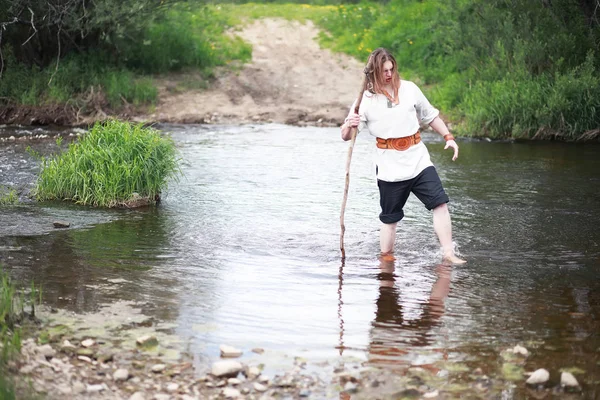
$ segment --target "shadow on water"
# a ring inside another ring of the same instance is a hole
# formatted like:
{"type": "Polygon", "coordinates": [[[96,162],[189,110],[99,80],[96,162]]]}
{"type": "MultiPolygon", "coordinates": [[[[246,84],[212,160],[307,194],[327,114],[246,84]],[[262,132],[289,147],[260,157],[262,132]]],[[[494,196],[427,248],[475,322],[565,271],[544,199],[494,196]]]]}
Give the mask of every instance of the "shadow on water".
{"type": "MultiPolygon", "coordinates": [[[[451,201],[455,241],[470,263],[452,268],[438,265],[440,254],[430,215],[415,198],[409,198],[399,230],[394,264],[378,261],[378,196],[371,159],[373,137],[360,136],[353,153],[349,198],[346,210],[346,264],[339,265],[339,214],[343,191],[347,147],[339,139],[338,129],[262,125],[258,126],[163,126],[173,137],[182,155],[184,178],[171,186],[159,208],[133,211],[103,210],[66,205],[25,203],[0,209],[0,262],[14,278],[28,283],[32,279],[44,286],[44,301],[51,306],[81,313],[115,301],[135,301],[149,317],[172,323],[177,334],[190,342],[190,351],[205,362],[218,358],[218,346],[225,343],[247,350],[262,346],[281,360],[293,355],[320,362],[355,362],[388,370],[425,369],[449,382],[478,383],[471,372],[478,370],[501,381],[508,391],[504,398],[525,398],[523,378],[514,385],[501,352],[520,343],[532,353],[520,366],[523,372],[543,368],[550,370],[552,383],[557,385],[561,369],[575,369],[589,399],[597,395],[600,384],[600,279],[600,238],[597,227],[600,210],[600,146],[557,143],[492,143],[462,140],[460,157],[454,164],[437,136],[423,135],[451,201]],[[53,220],[71,221],[71,229],[54,230],[53,220]]],[[[38,164],[26,153],[24,143],[0,143],[0,185],[17,186],[25,193],[35,180],[38,164]]],[[[46,151],[57,151],[54,142],[48,142],[46,151]]],[[[41,151],[46,146],[39,141],[33,145],[41,151]]]]}

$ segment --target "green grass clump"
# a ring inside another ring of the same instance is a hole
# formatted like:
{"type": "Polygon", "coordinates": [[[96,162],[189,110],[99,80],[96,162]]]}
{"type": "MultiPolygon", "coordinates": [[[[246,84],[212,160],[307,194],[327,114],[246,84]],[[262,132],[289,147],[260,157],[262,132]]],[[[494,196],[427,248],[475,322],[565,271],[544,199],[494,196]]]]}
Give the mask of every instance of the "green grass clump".
{"type": "Polygon", "coordinates": [[[18,290],[7,273],[0,268],[0,399],[14,399],[18,398],[14,388],[14,382],[9,378],[6,370],[8,361],[15,358],[20,354],[21,346],[21,332],[19,326],[27,319],[35,319],[35,305],[41,303],[41,289],[35,287],[32,282],[28,301],[23,290],[18,290]],[[31,312],[27,313],[24,308],[29,301],[31,308],[31,312]]]}
{"type": "Polygon", "coordinates": [[[0,205],[14,205],[18,203],[18,196],[16,190],[8,188],[2,187],[0,187],[0,205]]]}
{"type": "Polygon", "coordinates": [[[68,150],[52,158],[42,160],[42,169],[34,193],[38,200],[69,200],[78,204],[105,207],[128,206],[132,200],[141,198],[148,199],[148,203],[154,203],[166,187],[169,179],[177,176],[179,172],[178,159],[174,143],[169,137],[163,136],[154,129],[115,120],[111,120],[104,123],[96,123],[90,132],[80,140],[70,144],[68,150]]]}

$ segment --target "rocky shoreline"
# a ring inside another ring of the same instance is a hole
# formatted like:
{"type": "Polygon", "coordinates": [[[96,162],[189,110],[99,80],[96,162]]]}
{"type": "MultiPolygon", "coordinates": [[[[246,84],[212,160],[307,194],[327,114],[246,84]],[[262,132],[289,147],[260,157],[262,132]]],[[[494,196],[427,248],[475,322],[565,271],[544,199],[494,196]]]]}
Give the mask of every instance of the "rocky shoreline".
{"type": "Polygon", "coordinates": [[[168,331],[173,327],[134,313],[128,305],[112,306],[93,316],[77,316],[58,310],[42,313],[42,323],[29,331],[29,338],[23,341],[20,356],[8,363],[8,371],[15,383],[18,398],[44,397],[50,399],[101,399],[150,400],[236,399],[251,400],[292,399],[441,399],[478,398],[483,399],[518,398],[523,391],[536,398],[584,398],[581,384],[574,375],[586,371],[561,371],[560,382],[550,379],[550,372],[542,368],[532,372],[525,372],[525,365],[530,352],[523,346],[500,350],[498,356],[502,363],[498,372],[461,363],[446,362],[416,366],[399,363],[399,367],[380,368],[362,360],[343,358],[334,361],[316,362],[291,356],[288,366],[270,365],[269,351],[260,348],[238,349],[224,344],[220,346],[220,358],[211,364],[194,362],[194,357],[181,351],[168,331]],[[106,320],[109,315],[114,316],[112,321],[106,320]]]}

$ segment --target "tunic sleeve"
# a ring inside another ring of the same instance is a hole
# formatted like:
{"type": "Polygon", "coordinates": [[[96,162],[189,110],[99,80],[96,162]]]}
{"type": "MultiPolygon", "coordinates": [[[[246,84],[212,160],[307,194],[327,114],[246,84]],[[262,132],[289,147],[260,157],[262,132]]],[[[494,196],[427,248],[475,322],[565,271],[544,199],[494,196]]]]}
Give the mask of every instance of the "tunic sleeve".
{"type": "Polygon", "coordinates": [[[417,116],[421,125],[427,125],[431,123],[439,114],[439,110],[431,105],[430,103],[418,86],[414,85],[415,91],[416,100],[415,105],[417,113],[417,116]]]}

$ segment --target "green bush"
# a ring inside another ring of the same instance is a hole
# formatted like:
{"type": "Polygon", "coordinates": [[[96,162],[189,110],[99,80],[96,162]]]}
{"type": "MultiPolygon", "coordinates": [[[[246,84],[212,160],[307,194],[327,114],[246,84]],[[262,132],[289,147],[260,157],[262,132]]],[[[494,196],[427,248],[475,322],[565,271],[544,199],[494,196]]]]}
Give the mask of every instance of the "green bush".
{"type": "Polygon", "coordinates": [[[79,204],[106,207],[126,206],[137,198],[145,198],[152,204],[166,187],[169,179],[178,177],[179,168],[175,145],[169,137],[163,136],[154,129],[115,120],[111,120],[104,123],[97,123],[82,139],[71,144],[65,152],[43,161],[42,168],[34,193],[38,200],[68,200],[79,204]]]}

